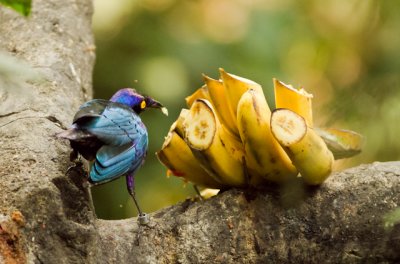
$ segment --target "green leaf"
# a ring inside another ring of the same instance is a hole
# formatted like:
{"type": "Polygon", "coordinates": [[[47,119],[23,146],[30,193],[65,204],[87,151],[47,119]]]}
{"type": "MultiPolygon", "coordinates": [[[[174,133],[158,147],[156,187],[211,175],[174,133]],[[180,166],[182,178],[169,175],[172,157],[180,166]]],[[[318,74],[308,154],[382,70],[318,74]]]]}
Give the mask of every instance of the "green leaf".
{"type": "Polygon", "coordinates": [[[0,3],[13,9],[21,14],[25,16],[27,16],[30,14],[31,8],[31,0],[0,0],[0,3]]]}

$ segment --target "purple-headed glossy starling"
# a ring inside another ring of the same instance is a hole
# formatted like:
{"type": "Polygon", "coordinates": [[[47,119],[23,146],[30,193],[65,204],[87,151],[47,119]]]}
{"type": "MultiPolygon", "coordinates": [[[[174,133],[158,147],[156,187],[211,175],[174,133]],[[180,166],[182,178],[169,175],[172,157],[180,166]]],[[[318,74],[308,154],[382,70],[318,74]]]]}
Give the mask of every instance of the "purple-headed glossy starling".
{"type": "Polygon", "coordinates": [[[116,92],[109,101],[101,99],[94,99],[83,104],[73,118],[73,123],[69,129],[56,135],[61,138],[68,139],[73,150],[70,157],[77,157],[78,152],[87,160],[93,162],[90,169],[88,180],[92,185],[102,184],[118,178],[122,176],[126,176],[127,189],[135,204],[139,213],[139,223],[143,224],[148,221],[147,216],[141,210],[135,196],[135,190],[134,177],[135,173],[144,162],[146,156],[148,145],[148,134],[145,126],[138,115],[147,108],[160,108],[164,114],[168,114],[167,109],[160,103],[150,97],[141,95],[131,88],[125,88],[116,92]]]}

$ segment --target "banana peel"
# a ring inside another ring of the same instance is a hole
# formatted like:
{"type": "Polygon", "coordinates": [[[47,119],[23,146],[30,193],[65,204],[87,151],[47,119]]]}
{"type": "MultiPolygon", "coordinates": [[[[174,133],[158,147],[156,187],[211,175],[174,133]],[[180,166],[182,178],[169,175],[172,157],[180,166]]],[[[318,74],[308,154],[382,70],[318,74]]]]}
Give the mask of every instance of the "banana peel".
{"type": "Polygon", "coordinates": [[[162,147],[156,154],[160,162],[169,168],[169,172],[175,176],[180,177],[186,182],[188,181],[193,183],[197,185],[204,186],[217,189],[226,187],[224,185],[216,181],[211,177],[208,174],[200,165],[192,153],[190,149],[183,139],[174,131],[173,131],[168,134],[167,138],[162,147]]]}
{"type": "Polygon", "coordinates": [[[312,101],[313,96],[305,91],[304,89],[296,89],[291,86],[284,83],[274,78],[273,81],[274,85],[275,101],[275,108],[286,108],[291,110],[301,116],[306,120],[308,126],[313,126],[313,122],[312,101]]]}
{"type": "Polygon", "coordinates": [[[352,157],[360,153],[365,140],[363,136],[356,132],[349,130],[333,128],[315,128],[316,133],[322,138],[331,152],[333,153],[335,160],[352,157]]]}
{"type": "Polygon", "coordinates": [[[220,75],[223,85],[225,89],[225,93],[228,99],[229,103],[229,108],[233,116],[236,118],[237,114],[237,106],[240,99],[243,94],[250,89],[252,89],[262,94],[263,94],[262,86],[257,83],[248,79],[229,73],[227,73],[224,69],[220,68],[220,75]]]}
{"type": "Polygon", "coordinates": [[[203,85],[203,86],[199,88],[194,92],[190,95],[185,98],[186,103],[189,109],[196,99],[206,99],[210,101],[210,97],[207,85],[203,85]]]}
{"type": "Polygon", "coordinates": [[[288,181],[290,179],[295,178],[298,172],[283,149],[271,134],[270,123],[271,112],[264,96],[255,90],[250,89],[243,94],[238,104],[237,122],[241,139],[245,148],[246,163],[248,167],[267,180],[280,183],[288,181]]]}
{"type": "MultiPolygon", "coordinates": [[[[203,74],[203,78],[205,83],[208,88],[209,96],[209,100],[212,104],[215,111],[222,125],[231,132],[235,136],[239,137],[239,134],[236,123],[236,117],[230,109],[230,107],[225,88],[222,81],[213,79],[208,76],[203,74]]],[[[203,99],[207,99],[205,96],[203,99]]]]}

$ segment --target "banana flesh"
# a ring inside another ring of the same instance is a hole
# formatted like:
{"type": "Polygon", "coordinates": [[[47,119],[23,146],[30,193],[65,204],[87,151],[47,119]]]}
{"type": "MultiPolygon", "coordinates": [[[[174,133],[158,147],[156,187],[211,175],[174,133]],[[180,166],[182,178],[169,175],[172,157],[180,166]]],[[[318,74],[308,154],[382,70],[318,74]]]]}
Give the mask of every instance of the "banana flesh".
{"type": "Polygon", "coordinates": [[[217,195],[220,190],[219,189],[215,189],[207,188],[202,190],[201,189],[200,194],[203,199],[208,199],[216,195],[217,195]]]}

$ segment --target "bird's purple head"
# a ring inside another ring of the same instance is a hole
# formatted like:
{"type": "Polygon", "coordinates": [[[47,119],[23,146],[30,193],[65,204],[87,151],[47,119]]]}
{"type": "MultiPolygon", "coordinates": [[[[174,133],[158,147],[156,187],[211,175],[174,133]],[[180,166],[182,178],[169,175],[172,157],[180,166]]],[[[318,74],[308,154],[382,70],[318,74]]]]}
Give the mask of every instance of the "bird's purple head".
{"type": "Polygon", "coordinates": [[[135,89],[129,88],[123,88],[118,91],[111,97],[110,101],[120,103],[126,105],[130,107],[138,114],[139,114],[143,111],[148,108],[159,108],[164,114],[168,115],[168,112],[166,108],[159,102],[150,97],[141,95],[142,94],[137,93],[135,89]]]}

